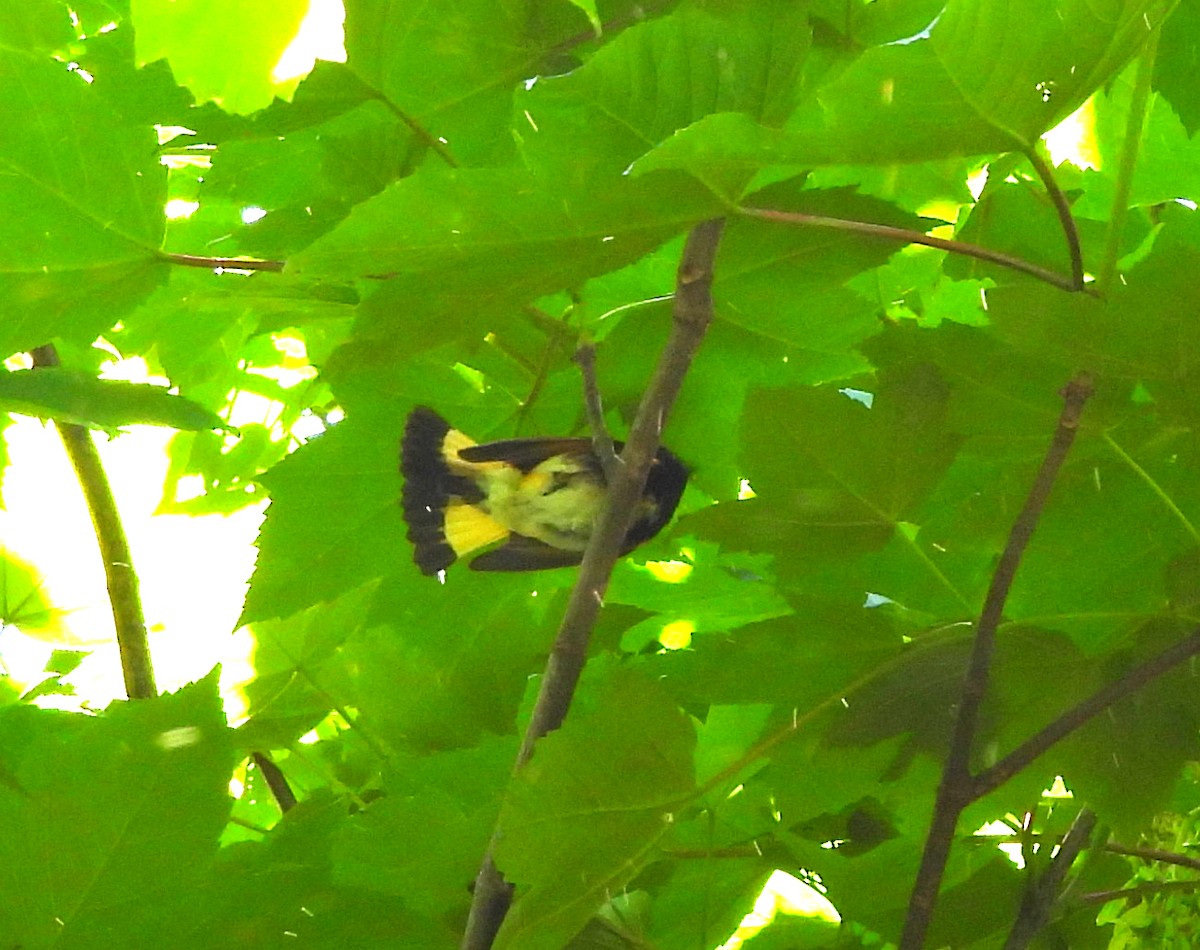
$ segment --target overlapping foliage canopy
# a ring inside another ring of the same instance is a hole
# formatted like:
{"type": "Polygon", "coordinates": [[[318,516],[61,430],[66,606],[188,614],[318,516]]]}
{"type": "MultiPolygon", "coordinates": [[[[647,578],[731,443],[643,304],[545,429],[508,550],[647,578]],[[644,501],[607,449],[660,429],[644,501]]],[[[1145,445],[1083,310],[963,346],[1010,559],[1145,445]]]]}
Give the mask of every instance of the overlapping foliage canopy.
{"type": "Polygon", "coordinates": [[[0,356],[53,345],[62,365],[0,374],[0,408],[113,430],[147,420],[177,427],[165,510],[224,512],[271,494],[243,617],[258,641],[245,721],[226,724],[214,675],[173,694],[115,705],[96,717],[40,709],[10,687],[0,718],[0,946],[25,948],[456,947],[466,926],[473,877],[495,832],[495,863],[516,889],[496,948],[714,948],[731,934],[774,868],[809,876],[843,919],[785,918],[750,939],[752,948],[862,946],[900,940],[927,836],[980,614],[998,562],[1059,424],[1064,385],[1092,388],[1003,607],[979,717],[968,735],[972,774],[1009,760],[1012,771],[963,801],[928,935],[929,946],[984,947],[1037,918],[1044,946],[1090,947],[1183,925],[1161,895],[1134,914],[1095,895],[1123,887],[1133,871],[1115,851],[1195,808],[1200,689],[1188,663],[1136,682],[1129,672],[1188,641],[1200,617],[1200,219],[1200,18],[1167,0],[678,0],[345,0],[345,63],[319,62],[285,102],[269,75],[308,6],[300,0],[24,0],[0,13],[0,356]],[[511,767],[576,571],[492,577],[455,568],[441,585],[411,565],[398,506],[397,438],[408,410],[429,403],[475,438],[586,432],[575,345],[593,338],[609,427],[624,435],[667,335],[683,235],[711,218],[726,218],[713,284],[715,318],[662,434],[694,472],[676,524],[616,567],[569,717],[514,778],[511,767]],[[173,394],[95,379],[112,348],[169,378],[173,394]],[[1087,101],[1090,139],[1056,166],[1040,137],[1087,101]],[[225,429],[232,397],[247,390],[278,401],[278,424],[225,429]],[[1049,855],[1080,812],[1099,821],[1062,866],[1049,855]],[[976,831],[994,819],[1010,823],[1024,868],[976,831]],[[1024,758],[1004,758],[1055,721],[1071,727],[1024,758]],[[301,344],[316,376],[271,375],[301,344]],[[312,415],[329,424],[297,448],[289,429],[312,415]],[[204,496],[174,503],[176,479],[201,475],[204,496]],[[1073,717],[1079,704],[1115,683],[1098,715],[1073,717]],[[1043,797],[1058,776],[1073,798],[1043,797]]]}

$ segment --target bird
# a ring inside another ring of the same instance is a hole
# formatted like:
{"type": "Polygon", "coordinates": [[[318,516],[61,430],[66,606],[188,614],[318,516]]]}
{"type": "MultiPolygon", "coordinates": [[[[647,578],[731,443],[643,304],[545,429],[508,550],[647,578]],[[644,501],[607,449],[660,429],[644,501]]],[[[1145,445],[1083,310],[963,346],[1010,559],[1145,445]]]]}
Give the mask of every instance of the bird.
{"type": "MultiPolygon", "coordinates": [[[[478,571],[533,571],[579,564],[601,511],[607,486],[603,467],[590,439],[577,437],[517,438],[476,444],[428,406],[417,406],[408,415],[401,442],[402,510],[417,567],[427,576],[438,575],[460,558],[486,548],[469,562],[471,569],[478,571]]],[[[671,520],[690,474],[681,460],[665,447],[660,447],[651,463],[644,491],[621,548],[624,555],[653,537],[671,520]]]]}

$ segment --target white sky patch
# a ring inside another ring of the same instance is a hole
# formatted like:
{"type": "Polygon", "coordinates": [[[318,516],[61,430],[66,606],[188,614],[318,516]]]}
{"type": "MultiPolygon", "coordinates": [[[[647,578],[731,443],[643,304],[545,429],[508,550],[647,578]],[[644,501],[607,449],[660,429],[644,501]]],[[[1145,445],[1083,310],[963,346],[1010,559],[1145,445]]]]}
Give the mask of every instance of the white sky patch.
{"type": "Polygon", "coordinates": [[[171,199],[166,204],[164,209],[165,215],[168,220],[176,220],[188,218],[200,208],[199,202],[182,199],[171,199]]]}
{"type": "MultiPolygon", "coordinates": [[[[230,686],[251,676],[249,635],[232,636],[254,561],[254,542],[266,502],[226,515],[191,516],[153,515],[161,494],[167,465],[166,446],[174,432],[160,427],[137,426],[110,440],[101,433],[94,436],[128,535],[140,587],[159,690],[169,692],[206,675],[218,662],[223,665],[222,681],[231,715],[242,703],[230,686]]],[[[94,651],[68,678],[80,694],[75,697],[48,697],[39,703],[77,709],[80,700],[99,708],[125,695],[102,564],[83,495],[54,426],[19,415],[5,432],[11,463],[5,472],[0,528],[5,547],[40,570],[50,604],[67,612],[63,618],[70,640],[53,644],[8,627],[0,640],[0,657],[14,678],[26,684],[37,683],[52,648],[80,648],[94,651]]]]}
{"type": "Polygon", "coordinates": [[[1081,168],[1100,169],[1101,161],[1094,133],[1095,116],[1093,100],[1089,98],[1082,106],[1042,137],[1050,153],[1054,166],[1066,160],[1081,168]]]}
{"type": "Polygon", "coordinates": [[[304,76],[313,69],[318,59],[334,62],[346,62],[344,27],[345,11],[341,0],[310,0],[309,9],[301,23],[296,37],[284,51],[272,71],[272,80],[281,83],[304,76]]]}

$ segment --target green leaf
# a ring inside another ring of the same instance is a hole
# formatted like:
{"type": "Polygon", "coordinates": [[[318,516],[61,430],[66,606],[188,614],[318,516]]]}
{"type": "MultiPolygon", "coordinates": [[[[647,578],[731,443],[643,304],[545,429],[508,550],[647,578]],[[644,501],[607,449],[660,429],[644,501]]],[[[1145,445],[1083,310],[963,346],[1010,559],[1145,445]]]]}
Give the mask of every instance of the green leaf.
{"type": "MultiPolygon", "coordinates": [[[[714,292],[719,316],[749,331],[799,348],[794,358],[806,381],[817,382],[846,378],[865,367],[854,346],[878,329],[877,307],[841,285],[855,275],[886,262],[896,248],[883,241],[867,240],[852,232],[798,224],[739,218],[731,222],[722,244],[714,292]],[[786,281],[793,290],[785,300],[772,300],[781,281],[786,281]]],[[[931,222],[898,211],[894,206],[841,189],[830,191],[798,191],[790,182],[754,193],[747,202],[755,207],[921,230],[931,222]]]]}
{"type": "Polygon", "coordinates": [[[354,671],[362,722],[392,746],[426,752],[475,745],[484,733],[506,734],[512,731],[528,678],[542,667],[563,600],[548,595],[543,580],[488,577],[468,572],[449,576],[444,586],[412,569],[387,580],[371,614],[374,623],[348,642],[344,655],[354,671]],[[438,616],[438,624],[424,623],[420,617],[438,616]]]}
{"type": "Polygon", "coordinates": [[[216,854],[217,840],[229,813],[228,780],[234,761],[213,675],[175,694],[111,706],[102,716],[89,718],[23,706],[0,709],[4,765],[19,781],[22,793],[0,786],[0,822],[8,830],[0,840],[0,883],[11,898],[0,911],[0,932],[30,947],[73,944],[89,947],[91,935],[116,935],[128,947],[149,947],[166,935],[170,909],[194,887],[198,876],[216,854]]]}
{"type": "Polygon", "coordinates": [[[0,98],[9,103],[10,118],[0,130],[0,203],[9,210],[0,221],[0,291],[8,305],[0,337],[0,353],[6,354],[44,344],[57,336],[89,344],[98,332],[110,328],[164,276],[156,255],[162,236],[166,173],[155,156],[156,139],[152,128],[122,124],[82,77],[54,59],[0,49],[0,98]]]}
{"type": "Polygon", "coordinates": [[[0,47],[32,51],[51,51],[62,48],[76,39],[66,7],[57,0],[34,0],[12,9],[0,24],[0,47]]]}
{"type": "Polygon", "coordinates": [[[215,945],[231,946],[246,940],[268,944],[275,939],[300,940],[317,950],[336,950],[349,944],[364,950],[382,950],[400,939],[417,946],[449,950],[457,940],[452,927],[443,921],[423,918],[407,910],[398,898],[334,882],[340,864],[333,856],[339,833],[348,820],[344,803],[324,792],[297,806],[261,842],[245,842],[225,848],[177,913],[185,922],[175,946],[190,950],[204,950],[215,945]]]}
{"type": "Polygon", "coordinates": [[[1083,0],[1065,4],[1050,18],[1035,0],[998,7],[983,0],[957,0],[945,6],[926,38],[867,48],[846,70],[838,71],[795,111],[783,129],[774,129],[739,110],[715,109],[650,152],[637,169],[685,169],[699,176],[780,166],[805,167],[830,164],[895,164],[1032,147],[1035,139],[1073,111],[1088,95],[1120,70],[1174,5],[1170,0],[1114,0],[1099,9],[1083,0]],[[1023,39],[1019,54],[1010,55],[1005,43],[1018,33],[1023,39]]]}
{"type": "Polygon", "coordinates": [[[492,791],[506,780],[517,750],[514,741],[490,739],[478,748],[410,760],[397,773],[403,777],[386,798],[343,825],[334,850],[337,883],[404,897],[406,905],[431,918],[440,917],[451,908],[464,915],[469,904],[469,884],[474,878],[496,821],[496,803],[492,791]]]}
{"type": "Polygon", "coordinates": [[[1164,95],[1179,115],[1189,135],[1193,135],[1200,126],[1200,86],[1197,81],[1200,67],[1200,47],[1196,39],[1200,24],[1200,12],[1193,4],[1179,3],[1163,27],[1155,62],[1154,82],[1156,89],[1164,95]]]}
{"type": "MultiPolygon", "coordinates": [[[[801,74],[808,52],[811,28],[796,5],[774,1],[737,5],[685,5],[669,16],[639,24],[616,37],[581,68],[561,78],[540,79],[518,103],[529,122],[521,131],[526,159],[548,174],[563,169],[575,178],[601,169],[622,176],[636,159],[711,112],[739,111],[771,128],[781,123],[795,105],[801,74]],[[580,150],[581,136],[594,143],[592,148],[580,150]]],[[[745,185],[751,175],[741,168],[728,175],[718,168],[688,169],[718,196],[734,197],[745,185]]]]}
{"type": "Polygon", "coordinates": [[[749,623],[790,614],[791,608],[770,583],[754,573],[751,567],[727,558],[719,559],[715,545],[701,545],[690,550],[690,571],[676,583],[662,582],[649,567],[634,566],[615,573],[607,597],[608,602],[633,606],[656,612],[654,618],[627,631],[622,643],[624,650],[636,652],[655,639],[664,627],[673,623],[685,623],[696,633],[727,631],[749,623]]]}
{"type": "Polygon", "coordinates": [[[14,627],[29,636],[58,642],[67,635],[63,622],[63,611],[56,609],[45,592],[45,580],[37,569],[8,551],[0,551],[0,625],[14,627]]]}
{"type": "Polygon", "coordinates": [[[245,686],[248,721],[239,728],[240,740],[249,748],[283,748],[315,727],[336,706],[349,704],[347,679],[341,660],[341,652],[345,642],[360,625],[372,591],[365,589],[345,596],[332,603],[317,606],[282,620],[265,621],[255,624],[254,679],[245,686]]]}
{"type": "Polygon", "coordinates": [[[583,17],[564,3],[543,3],[532,6],[513,0],[467,0],[446,8],[409,3],[404,0],[351,0],[346,5],[346,43],[349,67],[406,122],[422,128],[421,136],[430,143],[439,142],[455,160],[469,164],[490,163],[511,151],[510,111],[515,88],[543,71],[545,57],[587,25],[583,17]]]}
{"type": "Polygon", "coordinates": [[[1027,144],[1075,110],[1091,92],[1112,78],[1142,46],[1175,5],[1173,0],[1108,0],[1100,5],[1086,0],[1069,0],[1059,5],[1051,17],[1037,0],[1022,0],[999,7],[984,0],[956,0],[949,4],[932,31],[930,41],[947,76],[975,111],[989,122],[1027,144]],[[1013,51],[1007,44],[1016,35],[1023,37],[1019,51],[1013,51]]]}
{"type": "Polygon", "coordinates": [[[399,490],[396,456],[399,432],[394,429],[394,438],[381,437],[377,431],[361,428],[350,421],[339,426],[274,468],[263,479],[275,498],[284,501],[266,519],[259,536],[260,566],[253,579],[240,623],[286,616],[317,603],[327,601],[387,572],[389,564],[404,556],[405,544],[398,504],[399,490]],[[353,468],[341,468],[341,478],[333,474],[339,467],[335,460],[349,452],[357,459],[353,468]]]}
{"type": "Polygon", "coordinates": [[[601,683],[594,708],[538,742],[535,758],[515,777],[501,814],[495,861],[508,878],[517,884],[516,900],[497,938],[496,948],[557,948],[580,928],[610,894],[618,891],[647,860],[653,846],[669,831],[674,811],[692,790],[694,779],[692,760],[695,737],[691,724],[653,683],[631,673],[618,671],[601,683]]]}
{"type": "Polygon", "coordinates": [[[225,423],[220,417],[192,401],[170,393],[164,387],[98,378],[63,366],[0,374],[0,407],[7,411],[68,422],[111,431],[129,425],[141,424],[164,426],[182,430],[225,429],[225,423]]]}
{"type": "Polygon", "coordinates": [[[285,49],[293,40],[309,4],[303,0],[253,0],[246,2],[231,0],[132,0],[132,22],[136,30],[138,64],[142,65],[166,58],[179,82],[191,90],[198,101],[216,100],[227,112],[250,113],[269,105],[281,87],[270,75],[285,49]],[[237,23],[237,30],[229,30],[229,23],[237,23]]]}

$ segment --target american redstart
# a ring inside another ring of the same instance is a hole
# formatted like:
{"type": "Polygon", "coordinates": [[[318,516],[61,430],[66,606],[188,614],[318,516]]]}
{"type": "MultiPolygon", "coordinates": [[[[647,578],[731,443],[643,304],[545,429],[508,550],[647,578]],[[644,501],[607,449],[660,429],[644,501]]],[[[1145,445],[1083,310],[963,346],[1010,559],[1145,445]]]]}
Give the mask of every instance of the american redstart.
{"type": "MultiPolygon", "coordinates": [[[[474,557],[470,568],[485,571],[526,571],[579,564],[602,506],[607,485],[600,462],[588,438],[520,438],[477,444],[450,425],[434,411],[424,406],[415,408],[408,417],[401,446],[402,507],[417,566],[428,576],[448,568],[457,558],[504,540],[503,544],[474,557]]],[[[621,553],[626,553],[658,533],[671,519],[689,476],[686,468],[672,452],[660,447],[650,467],[647,483],[621,553]]]]}

